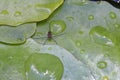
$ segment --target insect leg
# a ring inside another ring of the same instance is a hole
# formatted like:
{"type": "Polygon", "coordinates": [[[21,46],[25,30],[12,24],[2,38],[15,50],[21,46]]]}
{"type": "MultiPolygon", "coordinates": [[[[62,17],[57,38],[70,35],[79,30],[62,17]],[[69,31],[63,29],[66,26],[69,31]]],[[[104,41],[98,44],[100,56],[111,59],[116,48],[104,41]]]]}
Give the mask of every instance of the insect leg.
{"type": "Polygon", "coordinates": [[[52,39],[57,45],[58,43],[57,42],[53,37],[52,39]]]}
{"type": "Polygon", "coordinates": [[[44,45],[45,45],[48,39],[46,39],[43,44],[44,45]]]}

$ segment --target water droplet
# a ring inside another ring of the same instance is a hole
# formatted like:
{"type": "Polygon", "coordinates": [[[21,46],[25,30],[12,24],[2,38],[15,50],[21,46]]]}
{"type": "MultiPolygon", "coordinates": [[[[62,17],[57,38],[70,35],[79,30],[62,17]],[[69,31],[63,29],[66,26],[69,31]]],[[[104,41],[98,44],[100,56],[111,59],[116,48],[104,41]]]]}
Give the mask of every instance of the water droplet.
{"type": "Polygon", "coordinates": [[[27,80],[39,80],[37,79],[42,80],[61,80],[61,79],[63,72],[63,65],[59,58],[55,56],[50,54],[40,53],[34,53],[36,54],[32,54],[27,60],[25,66],[25,71],[27,80]]]}
{"type": "Polygon", "coordinates": [[[88,18],[90,20],[94,20],[94,16],[93,15],[89,15],[88,18]]]}
{"type": "Polygon", "coordinates": [[[103,79],[101,80],[109,80],[109,77],[107,76],[103,76],[103,79]]]}
{"type": "Polygon", "coordinates": [[[84,54],[86,52],[84,51],[86,50],[82,49],[81,48],[80,53],[84,54]]]}
{"type": "Polygon", "coordinates": [[[103,61],[99,61],[97,64],[97,67],[101,69],[103,69],[107,67],[107,62],[103,61]]]}
{"type": "Polygon", "coordinates": [[[81,42],[78,40],[76,41],[75,42],[76,46],[79,47],[81,46],[81,42]]]}
{"type": "Polygon", "coordinates": [[[52,47],[49,47],[48,50],[52,50],[52,47]]]}
{"type": "Polygon", "coordinates": [[[50,27],[53,34],[59,34],[63,32],[64,30],[65,32],[66,26],[66,25],[64,21],[60,20],[54,20],[50,22],[50,27]]]}
{"type": "Polygon", "coordinates": [[[36,10],[45,14],[50,14],[51,12],[52,11],[48,8],[44,7],[44,5],[38,4],[36,4],[35,7],[36,10]]]}
{"type": "Polygon", "coordinates": [[[75,19],[71,16],[65,18],[69,21],[73,21],[75,19]]]}
{"type": "Polygon", "coordinates": [[[21,16],[21,12],[20,11],[16,11],[14,15],[14,16],[19,17],[17,16],[21,16]]]}
{"type": "Polygon", "coordinates": [[[1,14],[6,15],[10,13],[6,10],[2,10],[0,13],[1,14]]]}
{"type": "Polygon", "coordinates": [[[120,24],[116,23],[114,25],[115,28],[120,28],[120,24]]]}
{"type": "Polygon", "coordinates": [[[83,31],[79,31],[79,34],[84,34],[84,32],[83,31]]]}
{"type": "Polygon", "coordinates": [[[81,6],[87,4],[88,1],[86,0],[81,0],[75,1],[73,0],[72,3],[76,5],[80,5],[81,6]]]}
{"type": "Polygon", "coordinates": [[[112,19],[116,19],[117,16],[114,12],[110,12],[109,15],[110,18],[112,19]]]}
{"type": "Polygon", "coordinates": [[[112,38],[113,38],[108,30],[101,26],[95,26],[97,27],[93,27],[90,31],[89,34],[91,38],[95,43],[103,45],[112,46],[115,44],[113,43],[112,38]]]}
{"type": "Polygon", "coordinates": [[[83,3],[86,3],[88,1],[86,0],[82,0],[83,3]]]}

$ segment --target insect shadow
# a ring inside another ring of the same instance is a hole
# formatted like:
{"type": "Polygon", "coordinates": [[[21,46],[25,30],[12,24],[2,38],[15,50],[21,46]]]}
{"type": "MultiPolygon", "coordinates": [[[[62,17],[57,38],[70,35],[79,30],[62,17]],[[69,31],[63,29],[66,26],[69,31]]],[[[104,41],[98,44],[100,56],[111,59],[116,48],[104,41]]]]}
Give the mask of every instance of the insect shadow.
{"type": "Polygon", "coordinates": [[[46,36],[40,36],[36,38],[32,38],[35,39],[45,38],[44,43],[41,44],[46,45],[47,41],[54,41],[54,43],[58,45],[58,44],[55,38],[56,38],[64,34],[64,33],[53,35],[53,31],[52,33],[50,25],[47,33],[46,36]]]}

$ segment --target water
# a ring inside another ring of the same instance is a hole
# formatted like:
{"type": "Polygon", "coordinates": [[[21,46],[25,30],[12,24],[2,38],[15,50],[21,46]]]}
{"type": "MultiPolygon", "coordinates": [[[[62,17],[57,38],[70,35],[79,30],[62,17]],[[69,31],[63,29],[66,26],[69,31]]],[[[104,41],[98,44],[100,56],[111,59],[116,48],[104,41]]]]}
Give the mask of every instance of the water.
{"type": "Polygon", "coordinates": [[[49,25],[53,34],[59,34],[65,31],[66,27],[66,25],[64,21],[62,20],[54,20],[50,22],[50,25],[49,25]]]}
{"type": "Polygon", "coordinates": [[[117,17],[116,13],[112,12],[111,13],[110,11],[109,16],[111,19],[116,19],[117,17]]]}
{"type": "Polygon", "coordinates": [[[107,76],[103,76],[103,79],[101,80],[109,80],[109,77],[107,76]]]}
{"type": "Polygon", "coordinates": [[[23,14],[19,11],[16,11],[14,15],[15,16],[17,17],[22,15],[23,14]]]}
{"type": "Polygon", "coordinates": [[[89,15],[88,18],[90,20],[94,20],[94,16],[93,15],[89,15]]]}
{"type": "Polygon", "coordinates": [[[95,26],[97,27],[93,27],[90,31],[89,34],[92,40],[96,43],[101,45],[114,46],[114,44],[112,40],[113,38],[110,33],[107,29],[101,26],[95,26]]]}
{"type": "Polygon", "coordinates": [[[103,69],[107,67],[107,62],[103,61],[99,61],[97,64],[97,67],[101,69],[103,69]]]}
{"type": "Polygon", "coordinates": [[[5,15],[9,14],[8,10],[2,10],[0,13],[1,14],[5,15]]]}
{"type": "Polygon", "coordinates": [[[81,42],[77,40],[76,42],[75,42],[77,47],[80,47],[81,46],[81,42]]]}
{"type": "Polygon", "coordinates": [[[45,53],[46,54],[40,53],[35,53],[31,55],[27,60],[25,65],[25,69],[26,73],[25,71],[26,77],[26,79],[29,80],[60,80],[62,78],[63,70],[63,65],[59,58],[53,55],[45,53]]]}
{"type": "Polygon", "coordinates": [[[65,18],[69,21],[73,21],[74,19],[74,17],[70,16],[69,16],[65,18]]]}

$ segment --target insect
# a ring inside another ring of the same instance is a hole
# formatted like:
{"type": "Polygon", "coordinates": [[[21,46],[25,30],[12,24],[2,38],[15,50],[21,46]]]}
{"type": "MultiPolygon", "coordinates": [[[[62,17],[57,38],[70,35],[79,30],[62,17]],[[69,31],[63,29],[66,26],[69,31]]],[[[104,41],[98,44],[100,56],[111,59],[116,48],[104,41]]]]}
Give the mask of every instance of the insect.
{"type": "Polygon", "coordinates": [[[58,44],[56,40],[54,38],[64,34],[64,33],[56,35],[53,35],[52,30],[51,32],[51,28],[50,25],[47,33],[47,36],[42,37],[40,36],[36,38],[32,38],[34,39],[38,39],[43,38],[47,39],[44,41],[45,42],[41,44],[45,45],[47,41],[54,41],[56,45],[57,44],[58,44]]]}
{"type": "Polygon", "coordinates": [[[50,25],[49,28],[47,35],[47,38],[43,44],[45,45],[45,44],[47,40],[51,41],[52,40],[57,44],[56,40],[53,38],[53,34],[52,33],[50,25]]]}
{"type": "Polygon", "coordinates": [[[119,9],[120,9],[120,0],[89,0],[92,1],[105,1],[109,3],[113,6],[119,9]]]}

